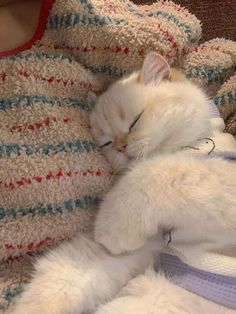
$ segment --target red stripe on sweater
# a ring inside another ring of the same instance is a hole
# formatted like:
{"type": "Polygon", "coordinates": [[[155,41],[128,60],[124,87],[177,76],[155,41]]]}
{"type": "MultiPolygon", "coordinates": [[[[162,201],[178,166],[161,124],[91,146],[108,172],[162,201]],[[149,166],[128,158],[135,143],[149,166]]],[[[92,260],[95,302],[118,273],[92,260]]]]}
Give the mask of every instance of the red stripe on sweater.
{"type": "Polygon", "coordinates": [[[34,256],[36,254],[33,252],[27,252],[24,254],[22,254],[10,256],[6,259],[6,263],[10,264],[16,262],[21,262],[21,261],[26,255],[30,256],[34,256]]]}
{"type": "Polygon", "coordinates": [[[159,26],[158,27],[160,31],[172,46],[175,49],[173,50],[177,50],[178,46],[174,39],[174,37],[170,34],[168,30],[163,29],[160,24],[161,23],[156,22],[152,22],[151,25],[155,26],[159,26]]]}
{"type": "Polygon", "coordinates": [[[47,247],[48,246],[53,244],[54,240],[54,238],[48,236],[45,238],[37,242],[31,242],[27,244],[14,244],[16,245],[9,244],[5,244],[4,247],[6,252],[11,254],[15,251],[21,251],[23,252],[17,255],[9,256],[6,260],[7,263],[18,261],[23,258],[25,254],[32,256],[34,251],[40,250],[47,247]]]}
{"type": "Polygon", "coordinates": [[[60,169],[57,172],[49,171],[46,175],[42,176],[36,176],[29,178],[27,178],[23,177],[14,181],[6,182],[4,182],[0,181],[0,189],[6,189],[13,190],[20,187],[25,187],[32,184],[34,182],[39,183],[46,182],[52,180],[59,180],[64,177],[74,177],[78,175],[80,176],[87,177],[99,177],[104,175],[104,173],[100,170],[99,169],[95,170],[88,169],[81,172],[80,172],[73,170],[68,170],[62,171],[64,170],[60,169]]]}
{"type": "Polygon", "coordinates": [[[31,242],[27,244],[14,244],[16,245],[9,244],[5,244],[4,246],[6,251],[21,250],[25,250],[32,251],[34,249],[39,249],[48,245],[48,244],[53,242],[53,238],[48,236],[42,240],[38,242],[31,242]]]}
{"type": "Polygon", "coordinates": [[[221,47],[222,49],[223,47],[218,46],[220,45],[207,46],[209,45],[200,45],[202,46],[194,47],[191,51],[197,52],[205,50],[219,51],[221,47]]]}
{"type": "MultiPolygon", "coordinates": [[[[30,124],[16,125],[10,128],[11,133],[15,133],[24,132],[29,130],[31,131],[35,131],[40,129],[44,127],[48,127],[52,125],[53,124],[60,122],[65,123],[69,123],[73,121],[72,119],[65,117],[67,118],[60,118],[60,119],[53,117],[46,117],[43,121],[32,123],[34,124],[30,124]]],[[[82,125],[87,128],[89,127],[84,125],[82,125]]]]}
{"type": "MultiPolygon", "coordinates": [[[[108,46],[102,47],[91,46],[87,47],[86,46],[80,47],[74,47],[66,45],[53,45],[53,46],[41,44],[40,46],[45,47],[52,48],[58,50],[63,50],[65,49],[73,51],[74,50],[85,53],[93,52],[96,50],[103,50],[107,52],[119,54],[119,53],[123,53],[126,55],[127,55],[131,54],[131,50],[133,55],[134,52],[136,51],[134,51],[128,47],[117,47],[119,46],[113,47],[108,46]]],[[[138,50],[138,54],[142,56],[143,50],[141,49],[142,50],[138,50]]]]}
{"type": "Polygon", "coordinates": [[[191,53],[206,52],[211,51],[215,51],[224,52],[224,48],[222,46],[218,45],[208,46],[210,45],[199,45],[201,46],[190,48],[188,48],[184,49],[183,54],[183,55],[187,55],[191,53]]]}
{"type": "MultiPolygon", "coordinates": [[[[36,122],[31,124],[28,124],[16,125],[10,128],[10,132],[13,133],[19,133],[27,131],[36,131],[46,127],[50,127],[55,124],[59,122],[61,122],[67,124],[73,122],[73,119],[67,117],[65,118],[46,117],[43,121],[36,122]]],[[[80,123],[80,126],[86,129],[90,129],[91,128],[89,124],[86,124],[80,123]]]]}
{"type": "MultiPolygon", "coordinates": [[[[90,83],[82,81],[72,80],[67,79],[57,78],[53,76],[49,77],[45,77],[38,75],[37,74],[25,71],[21,71],[17,73],[15,73],[26,78],[30,78],[32,77],[38,80],[40,80],[48,82],[49,84],[54,83],[63,83],[64,86],[73,86],[76,82],[81,88],[88,89],[95,89],[95,87],[90,83]]],[[[9,74],[5,72],[1,73],[0,74],[0,79],[5,82],[9,74]]]]}
{"type": "Polygon", "coordinates": [[[53,238],[47,236],[46,238],[38,242],[31,242],[27,244],[14,244],[16,245],[9,244],[5,244],[4,246],[6,251],[21,250],[25,250],[32,251],[34,249],[39,249],[46,246],[53,241],[53,238]]]}

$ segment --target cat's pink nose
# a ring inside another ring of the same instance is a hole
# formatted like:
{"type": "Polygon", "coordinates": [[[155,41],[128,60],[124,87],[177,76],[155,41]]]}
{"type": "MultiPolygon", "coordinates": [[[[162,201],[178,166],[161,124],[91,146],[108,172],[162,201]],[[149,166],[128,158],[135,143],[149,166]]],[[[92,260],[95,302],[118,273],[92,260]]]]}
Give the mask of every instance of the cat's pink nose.
{"type": "Polygon", "coordinates": [[[117,150],[120,152],[124,152],[127,146],[127,144],[124,145],[117,150]]]}

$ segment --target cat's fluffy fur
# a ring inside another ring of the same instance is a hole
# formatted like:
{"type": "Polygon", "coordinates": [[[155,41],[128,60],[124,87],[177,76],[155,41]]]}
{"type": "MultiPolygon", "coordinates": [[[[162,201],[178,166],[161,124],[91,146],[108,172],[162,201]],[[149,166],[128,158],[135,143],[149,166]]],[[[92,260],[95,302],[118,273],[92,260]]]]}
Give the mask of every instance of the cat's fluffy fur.
{"type": "Polygon", "coordinates": [[[150,124],[147,111],[133,130],[136,134],[132,140],[126,135],[118,145],[122,144],[127,151],[117,152],[112,145],[106,148],[107,157],[120,171],[131,161],[139,157],[135,142],[139,143],[143,136],[148,141],[142,157],[149,157],[138,163],[117,183],[105,197],[95,223],[95,238],[97,242],[81,236],[51,252],[37,262],[34,277],[18,300],[13,314],[77,314],[81,313],[112,314],[200,314],[232,314],[236,312],[193,294],[176,285],[162,275],[153,271],[153,259],[163,246],[162,228],[179,228],[190,244],[203,239],[216,239],[220,235],[236,236],[236,210],[235,187],[236,168],[234,164],[220,159],[208,160],[188,156],[184,152],[172,153],[184,146],[189,145],[200,137],[209,134],[207,100],[203,92],[188,82],[168,82],[169,76],[164,63],[158,70],[159,77],[147,61],[154,61],[157,55],[151,55],[144,65],[142,71],[115,84],[105,96],[100,98],[92,117],[92,122],[99,144],[103,145],[105,141],[115,140],[116,130],[122,131],[122,125],[126,134],[133,121],[142,110],[147,110],[150,103],[150,124]],[[121,119],[113,124],[112,115],[123,117],[124,123],[120,125],[121,119]],[[119,92],[116,105],[112,104],[114,92],[119,92]],[[154,90],[154,86],[142,87],[143,83],[158,86],[158,92],[154,90]],[[109,155],[109,150],[113,150],[113,156],[120,152],[118,159],[109,155]],[[153,100],[158,95],[158,104],[153,100]],[[176,98],[177,110],[173,107],[176,98]],[[131,93],[127,87],[131,83],[131,93]],[[113,253],[124,253],[118,256],[113,253]]]}
{"type": "Polygon", "coordinates": [[[189,81],[176,69],[170,70],[168,64],[161,60],[154,54],[150,54],[144,62],[142,70],[118,81],[111,86],[104,94],[100,96],[91,117],[92,130],[95,138],[101,146],[110,141],[113,142],[102,149],[115,170],[119,172],[127,167],[130,161],[148,157],[162,153],[169,152],[173,152],[187,145],[193,145],[197,139],[206,137],[209,133],[209,110],[208,99],[201,89],[189,81]],[[142,114],[140,118],[130,132],[129,128],[141,112],[142,114]],[[119,150],[121,144],[127,145],[125,151],[119,150]],[[165,78],[171,74],[171,80],[165,78]]]}
{"type": "MultiPolygon", "coordinates": [[[[153,247],[158,251],[162,239],[153,239],[152,248],[145,247],[130,255],[112,256],[98,244],[79,235],[74,241],[63,246],[50,253],[38,261],[34,277],[18,301],[14,314],[74,314],[85,313],[108,314],[149,314],[153,313],[170,314],[200,314],[232,314],[236,312],[197,296],[177,286],[160,274],[155,273],[152,267],[143,272],[153,261],[153,247]],[[108,303],[98,308],[96,306],[108,303]],[[137,274],[141,274],[132,280],[137,274]]],[[[184,226],[186,237],[201,237],[205,232],[211,237],[217,236],[231,228],[235,232],[236,206],[234,181],[236,176],[235,165],[222,160],[209,160],[203,164],[198,160],[191,158],[187,162],[184,156],[177,158],[154,158],[150,163],[146,161],[142,162],[116,185],[106,198],[97,219],[96,230],[97,238],[113,251],[131,250],[142,244],[145,239],[156,232],[159,225],[172,223],[175,227],[184,226]],[[222,210],[226,218],[222,224],[221,218],[222,210]],[[155,216],[152,210],[155,203],[155,216]],[[226,197],[219,198],[219,194],[226,197]]]]}

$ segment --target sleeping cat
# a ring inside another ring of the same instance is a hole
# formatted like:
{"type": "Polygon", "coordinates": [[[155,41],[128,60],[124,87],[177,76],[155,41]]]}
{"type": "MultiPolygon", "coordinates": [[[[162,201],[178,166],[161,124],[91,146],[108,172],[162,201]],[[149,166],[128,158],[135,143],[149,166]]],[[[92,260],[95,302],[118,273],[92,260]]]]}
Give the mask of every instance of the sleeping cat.
{"type": "Polygon", "coordinates": [[[20,297],[12,313],[17,314],[77,314],[82,313],[111,314],[200,314],[227,314],[236,313],[236,248],[235,244],[236,226],[236,201],[235,197],[236,185],[236,167],[234,163],[220,158],[208,158],[200,156],[191,156],[186,148],[199,146],[199,139],[209,137],[211,132],[209,102],[203,91],[188,81],[176,70],[171,70],[166,60],[157,54],[151,52],[145,59],[141,71],[133,74],[113,84],[98,100],[91,93],[90,98],[97,102],[91,117],[92,130],[97,141],[117,172],[130,168],[104,198],[95,223],[95,242],[92,238],[79,235],[73,240],[52,251],[36,263],[34,277],[20,297]],[[231,280],[229,286],[227,279],[231,280]]]}
{"type": "MultiPolygon", "coordinates": [[[[118,172],[127,168],[131,160],[142,159],[160,154],[174,152],[182,147],[189,145],[193,145],[200,138],[208,137],[210,132],[209,119],[210,111],[208,99],[201,89],[186,79],[182,73],[174,67],[172,70],[166,60],[159,55],[151,52],[146,58],[141,72],[136,72],[112,85],[104,94],[99,97],[98,102],[91,116],[92,131],[100,146],[115,170],[118,172]]],[[[94,102],[96,102],[95,96],[93,96],[94,102]]]]}

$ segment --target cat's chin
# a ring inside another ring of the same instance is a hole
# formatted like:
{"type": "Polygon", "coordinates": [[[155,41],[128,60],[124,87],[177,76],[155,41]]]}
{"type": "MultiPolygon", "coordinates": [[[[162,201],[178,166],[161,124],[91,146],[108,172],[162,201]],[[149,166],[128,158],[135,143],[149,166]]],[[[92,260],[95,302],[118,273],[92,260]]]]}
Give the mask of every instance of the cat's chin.
{"type": "Polygon", "coordinates": [[[128,161],[138,160],[146,158],[149,153],[150,148],[151,147],[146,144],[150,141],[147,138],[145,144],[141,143],[138,143],[142,140],[137,140],[132,142],[134,143],[128,145],[127,149],[125,153],[126,157],[130,160],[128,161]]]}
{"type": "Polygon", "coordinates": [[[113,168],[115,172],[119,174],[123,174],[127,171],[131,169],[135,166],[140,162],[144,160],[146,156],[131,156],[126,153],[124,153],[122,159],[122,163],[120,163],[118,167],[115,167],[113,168]]]}
{"type": "Polygon", "coordinates": [[[125,172],[129,166],[130,160],[125,154],[118,153],[120,154],[118,155],[117,155],[115,159],[110,159],[108,158],[111,163],[113,170],[115,174],[120,174],[125,172]]]}
{"type": "Polygon", "coordinates": [[[127,151],[126,156],[129,162],[128,163],[128,168],[132,168],[138,163],[146,159],[147,157],[147,155],[145,154],[141,155],[138,151],[137,153],[132,152],[128,152],[127,151]]]}

